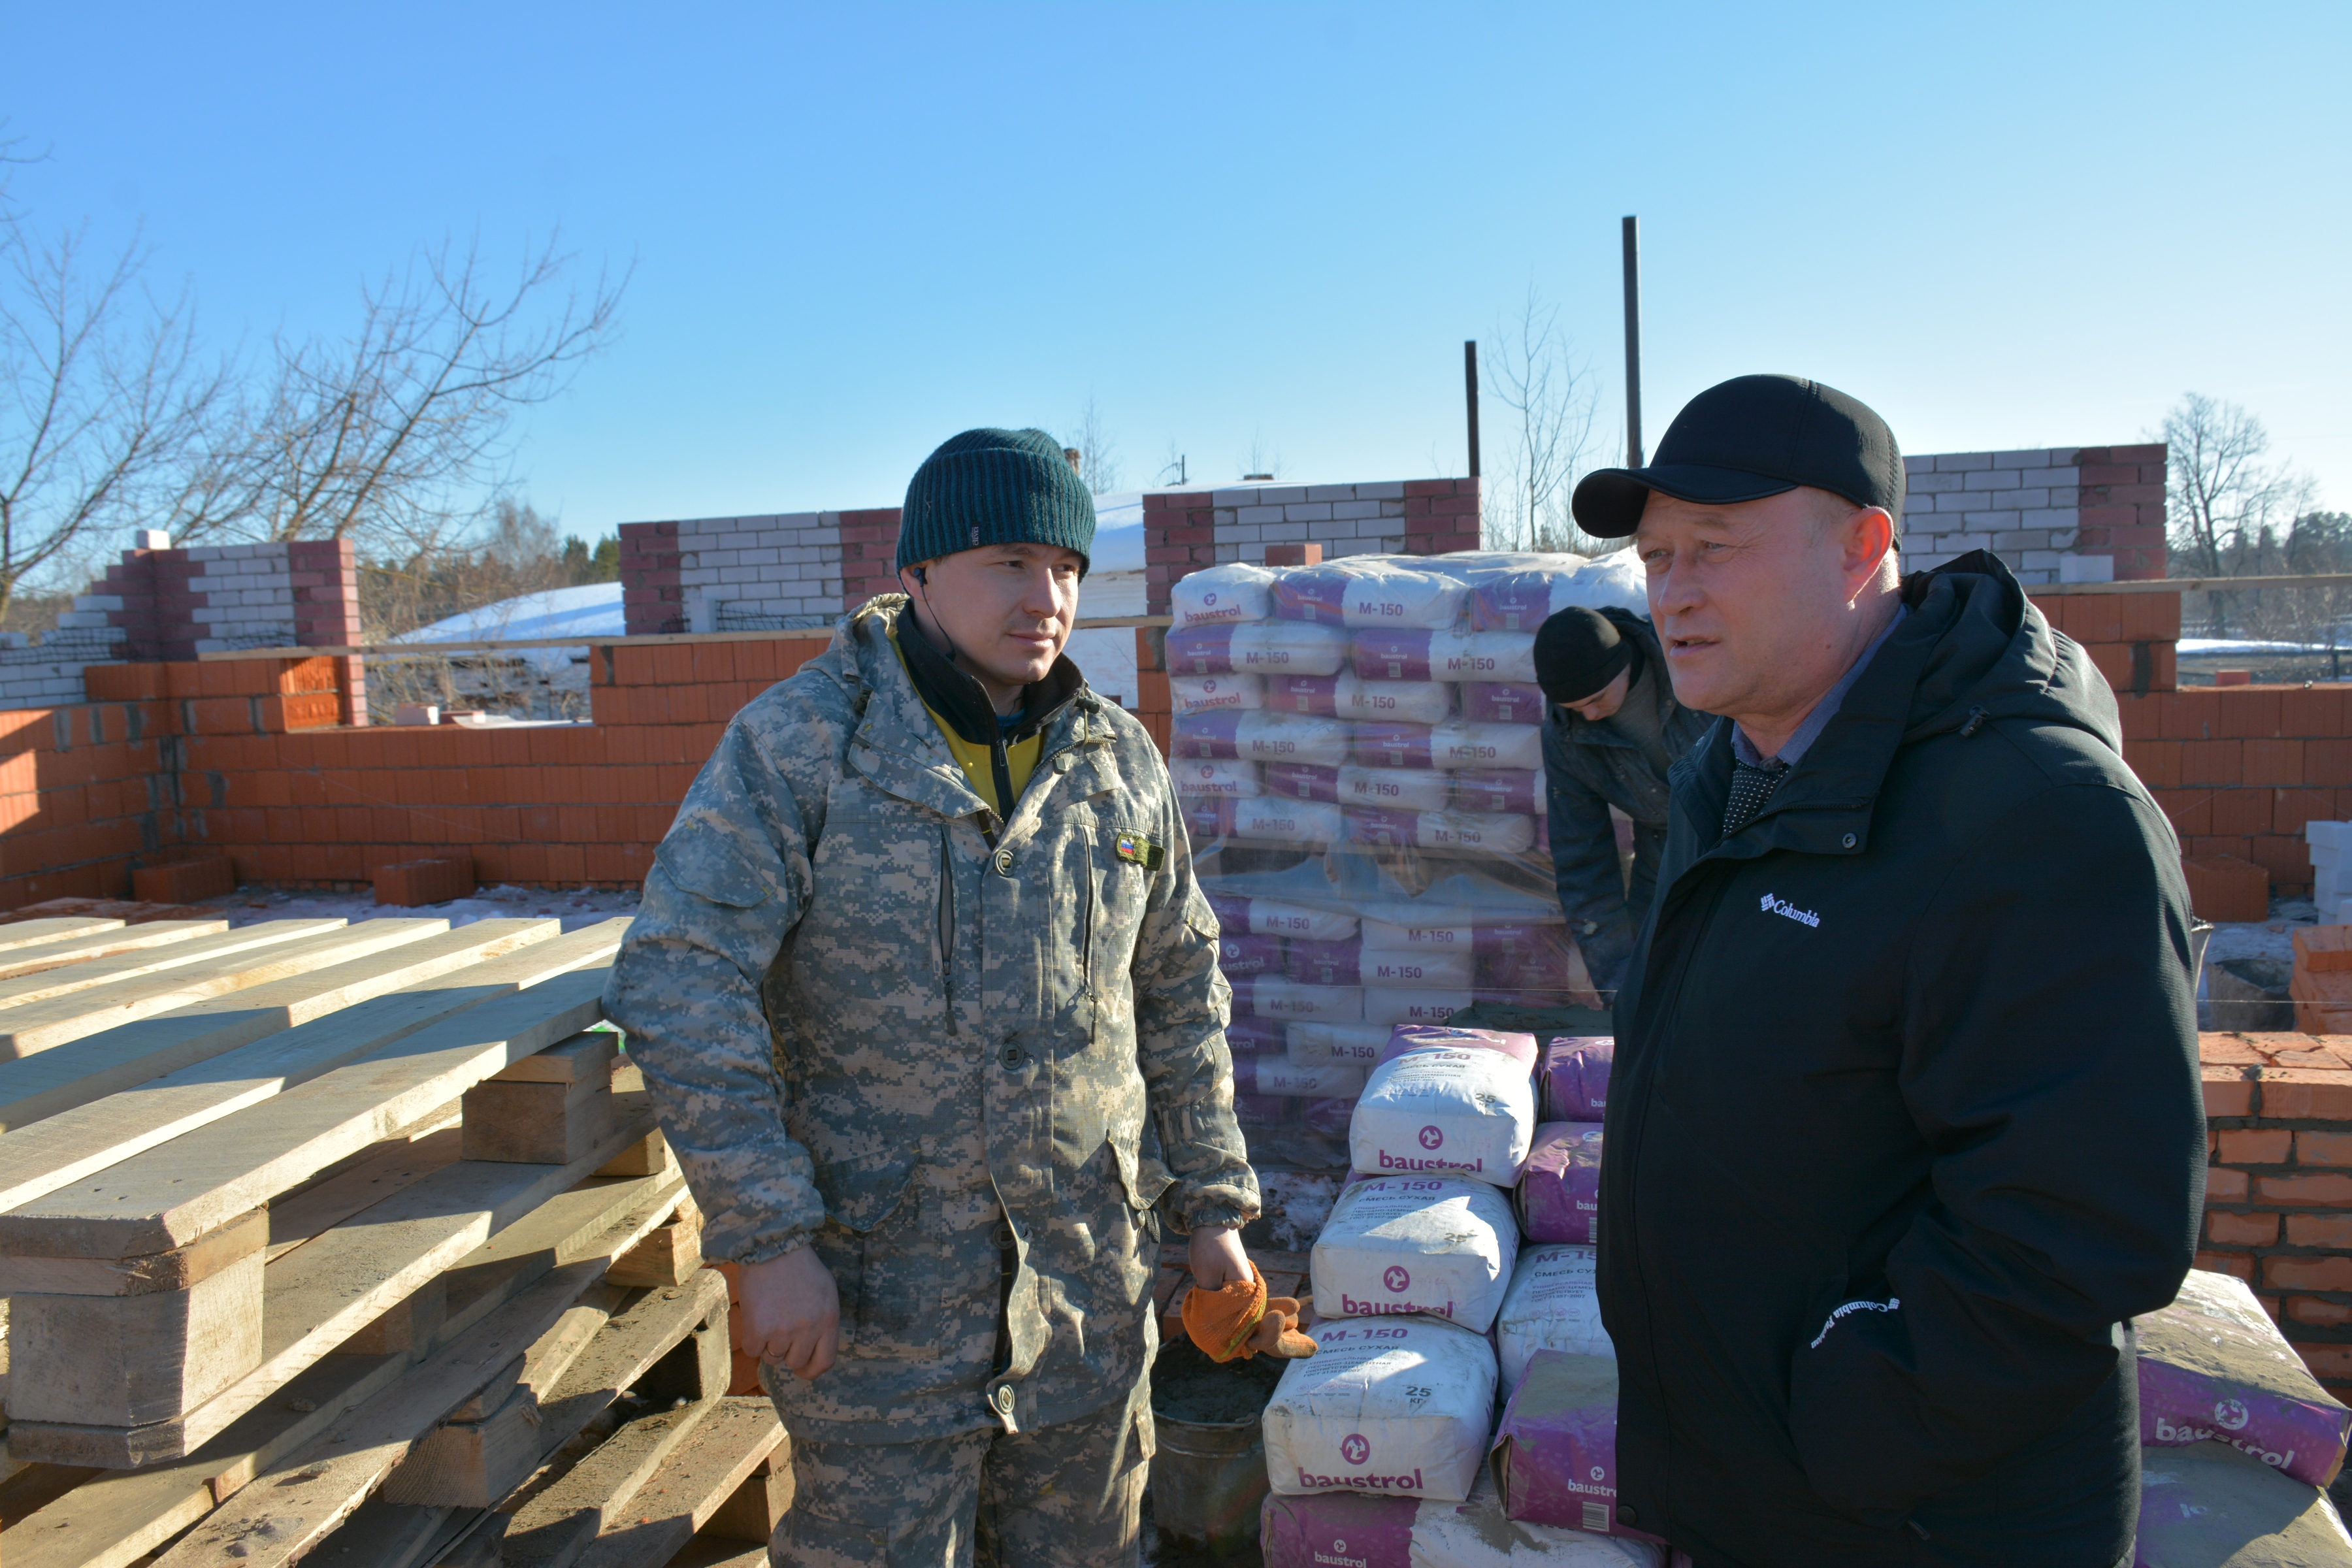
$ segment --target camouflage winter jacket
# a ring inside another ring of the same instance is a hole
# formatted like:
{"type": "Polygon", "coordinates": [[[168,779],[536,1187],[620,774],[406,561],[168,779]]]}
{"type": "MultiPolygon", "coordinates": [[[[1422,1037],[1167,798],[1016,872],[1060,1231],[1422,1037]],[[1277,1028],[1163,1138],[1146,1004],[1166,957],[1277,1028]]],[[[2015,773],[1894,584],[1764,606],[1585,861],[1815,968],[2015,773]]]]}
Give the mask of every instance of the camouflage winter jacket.
{"type": "Polygon", "coordinates": [[[1184,1226],[1251,1218],[1259,1197],[1234,1116],[1224,1028],[1231,995],[1214,963],[1216,922],[1194,879],[1169,773],[1140,724],[1084,687],[1046,726],[1038,768],[1004,824],[971,788],[888,640],[907,600],[886,594],[843,620],[827,651],[746,707],[729,726],[664,840],[606,994],[705,1216],[705,1254],[749,1264],[813,1244],[841,1288],[842,1361],[813,1384],[768,1369],[785,1415],[844,1442],[913,1441],[1000,1424],[1010,1429],[1068,1420],[1127,1394],[1151,1352],[1157,1203],[1184,1226]]]}

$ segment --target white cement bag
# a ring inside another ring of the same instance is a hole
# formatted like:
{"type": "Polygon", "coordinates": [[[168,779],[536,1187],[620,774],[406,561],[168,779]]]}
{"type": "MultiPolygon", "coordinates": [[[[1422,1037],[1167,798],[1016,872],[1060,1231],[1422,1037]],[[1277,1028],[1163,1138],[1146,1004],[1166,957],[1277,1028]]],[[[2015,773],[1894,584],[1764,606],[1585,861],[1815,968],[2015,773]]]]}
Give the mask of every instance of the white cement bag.
{"type": "Polygon", "coordinates": [[[1541,766],[1541,726],[1454,721],[1433,725],[1430,736],[1432,766],[1447,770],[1537,769],[1541,766]]]}
{"type": "Polygon", "coordinates": [[[1356,633],[1350,652],[1353,672],[1367,681],[1419,682],[1534,682],[1533,633],[1368,628],[1356,633]]]}
{"type": "Polygon", "coordinates": [[[1258,764],[1250,762],[1177,759],[1170,763],[1170,773],[1179,794],[1241,798],[1258,796],[1262,788],[1258,764]]]}
{"type": "Polygon", "coordinates": [[[1342,628],[1297,621],[1272,620],[1237,625],[1234,628],[1229,653],[1232,668],[1238,671],[1273,674],[1334,675],[1348,662],[1350,647],[1349,634],[1342,628]]]}
{"type": "Polygon", "coordinates": [[[1286,1020],[1349,1023],[1361,1022],[1361,990],[1356,987],[1300,984],[1280,975],[1261,974],[1245,977],[1234,987],[1236,1006],[1246,997],[1250,1009],[1256,1016],[1286,1020]]]}
{"type": "MultiPolygon", "coordinates": [[[[1240,758],[1261,762],[1338,765],[1349,760],[1350,733],[1348,724],[1341,721],[1266,711],[1244,711],[1234,721],[1234,745],[1240,758]]],[[[1496,726],[1505,729],[1524,729],[1517,726],[1496,726]]]]}
{"type": "Polygon", "coordinates": [[[1360,1178],[1342,1189],[1313,1249],[1311,1273],[1318,1315],[1330,1318],[1417,1313],[1441,1317],[1482,1334],[1492,1324],[1506,1295],[1520,1237],[1507,1194],[1482,1182],[1450,1176],[1360,1178]]]}
{"type": "MultiPolygon", "coordinates": [[[[1370,1173],[1452,1173],[1507,1188],[1515,1183],[1532,1146],[1536,1107],[1532,1075],[1537,1048],[1532,1036],[1469,1029],[1399,1029],[1385,1060],[1372,1073],[1350,1122],[1350,1157],[1354,1169],[1370,1173]]],[[[1417,994],[1381,989],[1361,993],[1367,997],[1417,994]]]]}
{"type": "Polygon", "coordinates": [[[1368,992],[1362,1022],[1388,1026],[1444,1026],[1457,1013],[1467,1010],[1475,1001],[1472,990],[1440,990],[1402,987],[1381,987],[1368,992]]]}
{"type": "Polygon", "coordinates": [[[1271,586],[1276,574],[1261,566],[1244,563],[1233,563],[1193,573],[1171,585],[1171,613],[1178,627],[1232,622],[1255,622],[1268,619],[1272,614],[1271,586]]]}
{"type": "Polygon", "coordinates": [[[1362,985],[1468,991],[1474,985],[1475,958],[1470,951],[1404,952],[1364,951],[1360,956],[1358,971],[1362,985]]]}
{"type": "Polygon", "coordinates": [[[1426,813],[1448,810],[1452,793],[1451,775],[1434,770],[1377,768],[1346,763],[1339,769],[1339,787],[1341,805],[1382,807],[1394,810],[1426,813]]]}
{"type": "Polygon", "coordinates": [[[1536,1350],[1547,1349],[1588,1355],[1613,1356],[1613,1347],[1601,1322],[1597,1297],[1597,1248],[1587,1245],[1528,1245],[1521,1248],[1495,1327],[1499,1374],[1506,1396],[1517,1389],[1536,1350]]]}
{"type": "Polygon", "coordinates": [[[1234,1057],[1234,1062],[1236,1092],[1281,1097],[1355,1099],[1360,1092],[1365,1074],[1364,1066],[1331,1062],[1300,1065],[1276,1056],[1234,1057]]]}
{"type": "Polygon", "coordinates": [[[1344,683],[1337,691],[1339,713],[1360,720],[1427,724],[1437,723],[1454,715],[1455,687],[1444,682],[1360,679],[1351,675],[1334,678],[1344,683]]]}
{"type": "Polygon", "coordinates": [[[1382,1055],[1391,1032],[1389,1026],[1307,1020],[1286,1025],[1286,1050],[1289,1060],[1303,1065],[1330,1062],[1357,1064],[1368,1070],[1382,1055]]]}
{"type": "Polygon", "coordinates": [[[1351,912],[1335,912],[1268,899],[1241,898],[1212,894],[1209,899],[1223,931],[1228,933],[1297,938],[1320,942],[1341,941],[1358,935],[1359,917],[1351,912]]]}
{"type": "Polygon", "coordinates": [[[1532,847],[1536,837],[1535,818],[1529,816],[1441,810],[1423,813],[1415,825],[1414,842],[1422,847],[1482,850],[1499,855],[1523,855],[1532,847]]]}
{"type": "Polygon", "coordinates": [[[1646,572],[1631,548],[1592,558],[1573,574],[1553,579],[1551,612],[1571,607],[1600,609],[1613,607],[1628,610],[1646,619],[1651,615],[1646,595],[1646,572]]]}
{"type": "Polygon", "coordinates": [[[1256,710],[1265,706],[1264,678],[1255,675],[1230,675],[1170,676],[1170,688],[1176,713],[1186,714],[1225,709],[1256,710]]]}
{"type": "Polygon", "coordinates": [[[1279,795],[1263,795],[1235,801],[1232,831],[1234,837],[1304,846],[1318,846],[1339,841],[1344,828],[1344,817],[1339,805],[1302,801],[1279,795]]]}
{"type": "Polygon", "coordinates": [[[1483,1468],[1492,1420],[1496,1376],[1493,1353],[1483,1335],[1435,1318],[1354,1319],[1316,1325],[1317,1354],[1289,1361],[1262,1419],[1268,1475],[1274,1492],[1288,1495],[1339,1491],[1464,1500],[1483,1468]]]}
{"type": "Polygon", "coordinates": [[[1447,576],[1383,564],[1368,563],[1349,571],[1343,592],[1342,625],[1350,628],[1381,626],[1443,630],[1454,626],[1468,591],[1467,584],[1447,576]]]}

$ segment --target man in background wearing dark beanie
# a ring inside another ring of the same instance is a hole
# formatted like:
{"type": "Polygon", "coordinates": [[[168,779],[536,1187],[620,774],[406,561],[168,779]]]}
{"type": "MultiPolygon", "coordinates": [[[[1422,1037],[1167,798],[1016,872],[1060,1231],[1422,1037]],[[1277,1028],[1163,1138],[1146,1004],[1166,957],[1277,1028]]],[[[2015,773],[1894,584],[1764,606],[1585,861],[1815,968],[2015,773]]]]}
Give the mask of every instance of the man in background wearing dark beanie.
{"type": "Polygon", "coordinates": [[[827,651],[745,708],[730,725],[661,846],[607,994],[705,1218],[705,1255],[740,1264],[740,1335],[792,1435],[797,1500],[769,1547],[778,1568],[946,1568],[960,1563],[1082,1568],[1137,1561],[1142,1490],[1154,1442],[1148,1386],[1161,1216],[1192,1236],[1192,1268],[1204,1289],[1254,1278],[1235,1235],[1260,1205],[1234,1108],[1215,919],[1193,877],[1181,816],[1164,763],[1140,722],[1097,696],[1064,656],[1095,531],[1093,500],[1043,431],[979,429],[951,438],[921,465],[908,490],[898,554],[903,594],[880,595],[841,620],[827,651]]]}
{"type": "Polygon", "coordinates": [[[1596,986],[1607,993],[1618,987],[1651,900],[1664,845],[1669,803],[1667,770],[1706,731],[1713,720],[1676,702],[1651,624],[1628,610],[1569,607],[1549,617],[1538,631],[1535,667],[1549,704],[1543,739],[1549,836],[1559,897],[1596,986]],[[1630,889],[1622,871],[1611,806],[1632,818],[1634,853],[1630,889]]]}

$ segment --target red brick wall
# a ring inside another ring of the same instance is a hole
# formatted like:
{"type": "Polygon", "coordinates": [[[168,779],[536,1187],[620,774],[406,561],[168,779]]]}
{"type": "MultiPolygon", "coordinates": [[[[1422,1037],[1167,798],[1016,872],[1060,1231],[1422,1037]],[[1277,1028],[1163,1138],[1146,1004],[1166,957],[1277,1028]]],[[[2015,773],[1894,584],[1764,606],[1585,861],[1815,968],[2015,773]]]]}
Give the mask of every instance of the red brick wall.
{"type": "Polygon", "coordinates": [[[2352,1036],[2205,1034],[2200,1040],[2209,1136],[2208,1192],[2198,1266],[2232,1274],[2248,1280],[2315,1374],[2341,1400],[2352,1396],[2352,1036]]]}
{"type": "Polygon", "coordinates": [[[2074,548],[2078,552],[2113,552],[2116,581],[2157,579],[2166,575],[2165,498],[2167,447],[2163,443],[2080,449],[2078,534],[2074,548]]]}

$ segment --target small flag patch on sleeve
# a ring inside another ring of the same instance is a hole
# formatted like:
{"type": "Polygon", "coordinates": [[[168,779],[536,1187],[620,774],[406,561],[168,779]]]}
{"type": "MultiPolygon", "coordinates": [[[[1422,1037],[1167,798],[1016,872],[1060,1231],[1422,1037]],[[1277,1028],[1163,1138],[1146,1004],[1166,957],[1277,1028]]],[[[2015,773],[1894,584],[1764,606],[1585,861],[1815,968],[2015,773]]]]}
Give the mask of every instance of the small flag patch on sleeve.
{"type": "Polygon", "coordinates": [[[1165,857],[1164,847],[1145,835],[1131,831],[1120,831],[1114,837],[1115,855],[1120,859],[1139,865],[1148,870],[1156,870],[1163,864],[1165,857]]]}

